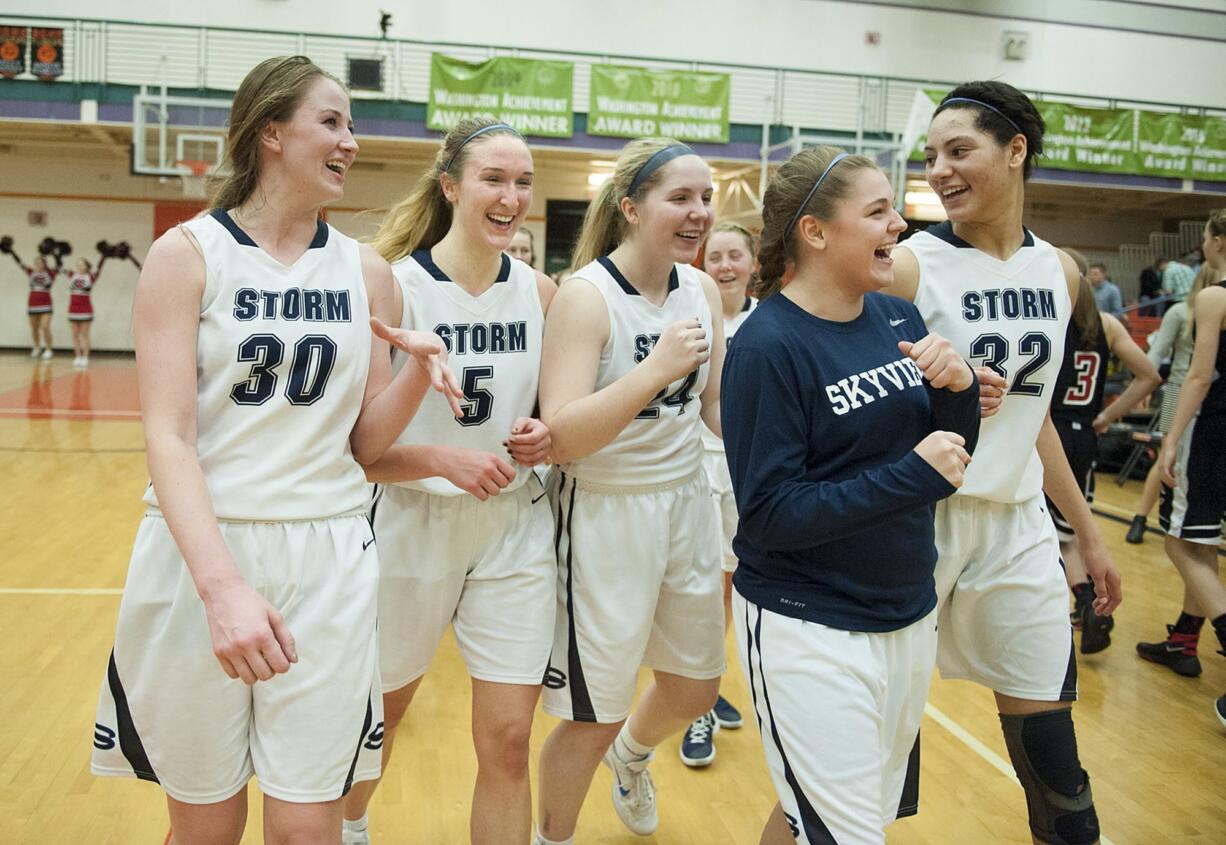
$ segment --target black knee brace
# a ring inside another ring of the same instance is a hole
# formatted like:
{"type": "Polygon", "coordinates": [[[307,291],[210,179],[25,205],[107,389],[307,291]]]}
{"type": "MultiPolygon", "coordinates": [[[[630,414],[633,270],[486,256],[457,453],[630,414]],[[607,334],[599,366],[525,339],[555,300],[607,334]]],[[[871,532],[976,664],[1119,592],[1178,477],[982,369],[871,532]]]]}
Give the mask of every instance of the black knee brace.
{"type": "Polygon", "coordinates": [[[1067,708],[1023,716],[1000,715],[1007,748],[1018,778],[1026,794],[1031,832],[1038,841],[1052,845],[1090,845],[1099,839],[1099,827],[1087,774],[1079,763],[1071,711],[1067,708]]]}

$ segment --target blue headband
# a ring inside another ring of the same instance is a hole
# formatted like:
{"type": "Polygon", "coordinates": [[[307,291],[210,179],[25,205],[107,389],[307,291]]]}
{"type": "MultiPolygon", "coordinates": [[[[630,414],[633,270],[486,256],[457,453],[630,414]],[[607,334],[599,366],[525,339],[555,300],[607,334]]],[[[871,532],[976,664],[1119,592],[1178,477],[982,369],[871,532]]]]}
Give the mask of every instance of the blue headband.
{"type": "Polygon", "coordinates": [[[637,191],[652,174],[665,164],[676,158],[686,155],[692,155],[696,154],[691,148],[683,144],[675,144],[663,148],[652,155],[643,165],[634,176],[626,193],[626,197],[633,197],[637,191]]]}
{"type": "Polygon", "coordinates": [[[513,127],[505,123],[495,123],[478,129],[467,136],[459,145],[448,160],[442,172],[449,172],[457,157],[465,145],[477,137],[491,131],[498,130],[508,130],[518,137],[522,138],[522,135],[513,127]]]}
{"type": "Polygon", "coordinates": [[[834,166],[844,159],[848,157],[849,153],[845,152],[841,152],[830,162],[809,191],[791,219],[785,231],[789,234],[800,218],[805,208],[817,190],[834,166]]]}
{"type": "Polygon", "coordinates": [[[976,99],[963,97],[952,97],[944,100],[939,106],[943,107],[951,103],[966,103],[976,105],[986,109],[994,113],[1003,119],[1019,134],[1025,134],[1016,123],[999,109],[990,104],[976,99]]]}

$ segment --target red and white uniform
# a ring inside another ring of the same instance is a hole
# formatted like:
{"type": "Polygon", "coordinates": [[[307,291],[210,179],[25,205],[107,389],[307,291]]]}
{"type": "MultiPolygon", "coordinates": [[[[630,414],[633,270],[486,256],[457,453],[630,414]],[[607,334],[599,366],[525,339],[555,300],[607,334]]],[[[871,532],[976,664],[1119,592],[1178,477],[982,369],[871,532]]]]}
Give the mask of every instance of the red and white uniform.
{"type": "Polygon", "coordinates": [[[70,295],[68,317],[69,321],[92,321],[94,314],[91,296],[92,288],[96,283],[97,273],[72,273],[69,282],[70,295]]]}
{"type": "Polygon", "coordinates": [[[29,293],[27,310],[28,314],[52,313],[53,307],[50,290],[57,271],[51,270],[35,270],[31,268],[25,268],[29,282],[29,293]]]}

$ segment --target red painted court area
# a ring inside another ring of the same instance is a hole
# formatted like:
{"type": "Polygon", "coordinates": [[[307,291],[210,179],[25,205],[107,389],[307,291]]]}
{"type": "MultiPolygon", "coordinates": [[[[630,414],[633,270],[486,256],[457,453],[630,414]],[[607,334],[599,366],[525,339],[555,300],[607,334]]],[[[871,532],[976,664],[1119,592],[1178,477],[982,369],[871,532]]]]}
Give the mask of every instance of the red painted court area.
{"type": "MultiPolygon", "coordinates": [[[[29,370],[28,386],[8,390],[0,394],[0,417],[23,417],[31,419],[63,419],[136,421],[140,419],[139,402],[135,367],[128,364],[96,364],[85,370],[66,370],[56,366],[31,362],[27,366],[29,370]]],[[[13,368],[5,367],[11,375],[13,368]]]]}

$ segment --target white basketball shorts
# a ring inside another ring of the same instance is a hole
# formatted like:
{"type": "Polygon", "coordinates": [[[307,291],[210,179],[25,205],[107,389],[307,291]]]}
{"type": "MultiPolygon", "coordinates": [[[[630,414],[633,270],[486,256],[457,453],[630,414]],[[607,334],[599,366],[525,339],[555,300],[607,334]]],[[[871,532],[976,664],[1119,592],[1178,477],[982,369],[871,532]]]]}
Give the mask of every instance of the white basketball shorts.
{"type": "Polygon", "coordinates": [[[471,677],[497,683],[540,685],[554,637],[556,562],[553,547],[553,520],[546,492],[534,474],[523,485],[482,502],[471,495],[441,496],[393,485],[379,486],[372,508],[372,520],[378,541],[381,576],[379,603],[379,649],[384,692],[399,689],[425,674],[447,627],[450,623],[471,677]]]}
{"type": "Polygon", "coordinates": [[[159,782],[170,797],[192,805],[220,802],[241,791],[254,773],[264,793],[281,800],[301,803],[334,801],[347,793],[353,782],[378,778],[383,737],[383,717],[377,664],[375,622],[378,569],[370,523],[361,515],[302,522],[262,523],[220,522],[221,533],[243,577],[283,615],[300,659],[287,672],[249,686],[226,675],[214,655],[204,607],[164,518],[151,510],[138,531],[121,606],[113,652],[99,698],[91,770],[98,775],[126,776],[159,782]]]}
{"type": "Polygon", "coordinates": [[[724,572],[735,572],[737,565],[737,559],[732,548],[732,542],[738,528],[738,513],[725,453],[704,451],[703,464],[711,491],[711,498],[716,510],[716,518],[722,538],[722,567],[724,572]]]}
{"type": "Polygon", "coordinates": [[[800,845],[885,845],[885,826],[918,810],[919,768],[919,730],[937,649],[936,610],[901,630],[881,633],[849,632],[764,610],[734,591],[732,601],[741,665],[748,680],[768,768],[793,834],[800,845]]]}
{"type": "Polygon", "coordinates": [[[706,477],[700,469],[684,480],[652,487],[611,487],[586,483],[561,472],[555,498],[558,567],[556,632],[543,695],[543,707],[550,714],[573,721],[612,723],[626,718],[631,710],[639,665],[701,681],[722,676],[725,667],[719,542],[706,477]]]}
{"type": "Polygon", "coordinates": [[[935,535],[938,559],[935,575],[939,612],[938,664],[942,677],[972,680],[1006,696],[1035,701],[1074,701],[1077,693],[1077,677],[1069,618],[1067,585],[1060,561],[1059,545],[1052,519],[1041,494],[1019,503],[1002,503],[955,495],[936,504],[935,535]]]}

